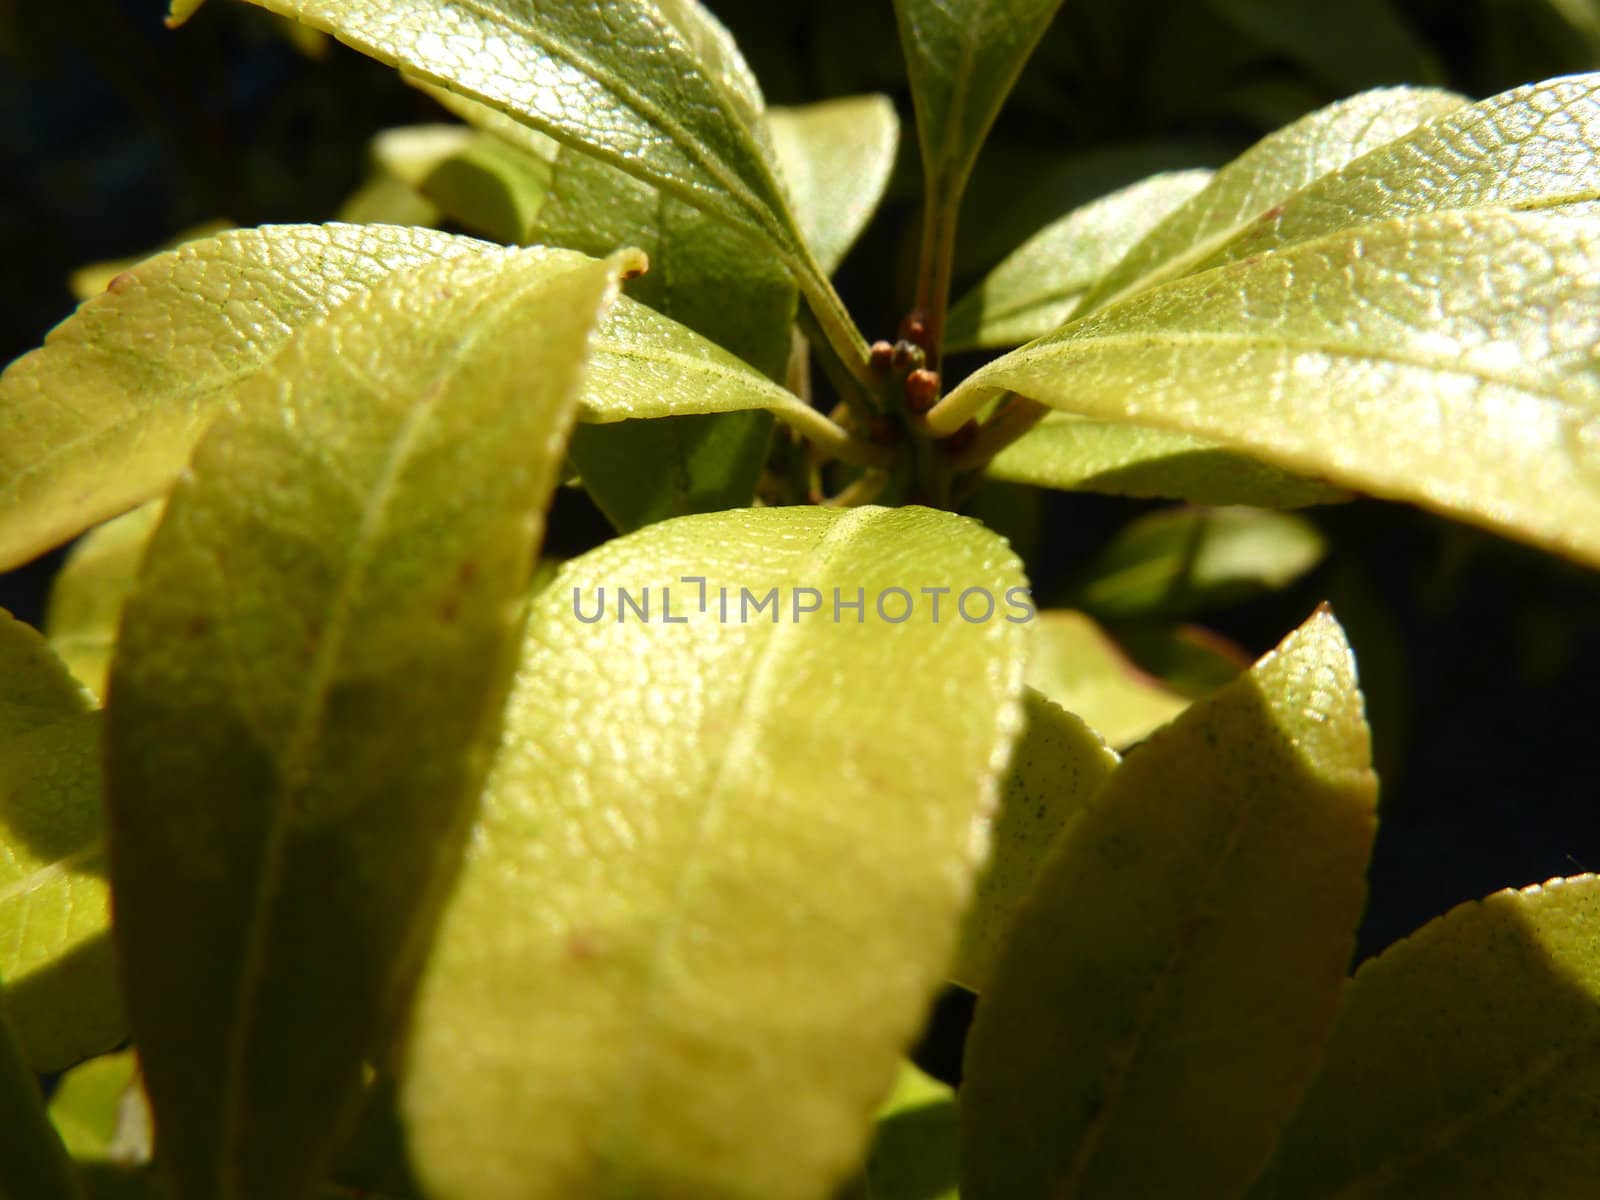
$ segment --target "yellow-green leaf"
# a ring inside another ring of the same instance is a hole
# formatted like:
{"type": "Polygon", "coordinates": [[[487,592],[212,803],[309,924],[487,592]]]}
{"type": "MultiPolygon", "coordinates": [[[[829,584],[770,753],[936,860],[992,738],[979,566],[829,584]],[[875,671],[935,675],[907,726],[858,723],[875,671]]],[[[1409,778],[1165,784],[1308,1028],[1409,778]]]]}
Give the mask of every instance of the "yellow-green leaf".
{"type": "Polygon", "coordinates": [[[884,95],[865,95],[830,100],[803,106],[768,110],[768,126],[796,219],[821,269],[832,274],[878,208],[894,165],[899,137],[898,119],[892,101],[884,95]]]}
{"type": "Polygon", "coordinates": [[[1343,487],[1416,504],[1593,564],[1600,564],[1600,242],[1600,224],[1561,216],[1480,209],[1361,226],[1179,281],[1086,317],[977,371],[929,415],[936,428],[952,429],[1002,388],[1092,418],[1149,425],[1204,438],[1343,487]]]}
{"type": "Polygon", "coordinates": [[[161,517],[163,502],[153,501],[93,529],[77,543],[52,582],[45,627],[51,646],[77,679],[98,696],[103,695],[124,602],[134,586],[146,546],[161,517]]]}
{"type": "Polygon", "coordinates": [[[1030,894],[1041,867],[1070,824],[1081,815],[1119,760],[1096,732],[1048,698],[1031,689],[1025,693],[1024,722],[1002,785],[1000,806],[992,822],[990,857],[982,872],[966,916],[961,941],[950,972],[951,980],[981,994],[988,986],[994,966],[1007,941],[1016,915],[1030,894]]]}
{"type": "Polygon", "coordinates": [[[987,473],[997,479],[1043,487],[1115,494],[1144,498],[1170,498],[1211,505],[1241,504],[1272,508],[1292,508],[1349,499],[1348,493],[1316,480],[1294,475],[1248,456],[1189,435],[1118,422],[1085,419],[1066,413],[1052,413],[987,464],[987,473]]]}
{"type": "Polygon", "coordinates": [[[1020,566],[1001,540],[975,522],[927,509],[771,508],[689,517],[654,525],[571,561],[531,608],[528,639],[475,840],[418,990],[405,1061],[402,1104],[421,1181],[436,1200],[632,1195],[818,1200],[859,1161],[876,1107],[949,959],[1017,716],[1023,642],[1020,566]],[[638,604],[649,587],[650,621],[622,608],[621,588],[638,604]]]}
{"type": "Polygon", "coordinates": [[[86,711],[93,706],[92,698],[71,674],[38,631],[0,608],[0,746],[9,739],[86,711]]]}
{"type": "Polygon", "coordinates": [[[1365,894],[1363,873],[1375,828],[1376,788],[1351,654],[1334,619],[1321,612],[1237,682],[1194,706],[1125,759],[1051,855],[998,963],[969,1036],[961,1094],[963,1198],[1179,1196],[1201,1200],[1236,1196],[1261,1169],[1309,1081],[1335,1015],[1365,894]]]}
{"type": "Polygon", "coordinates": [[[362,1060],[382,1055],[488,764],[546,504],[557,480],[589,337],[625,266],[554,250],[492,250],[401,271],[304,327],[207,435],[170,500],[127,607],[111,680],[106,754],[116,927],[129,1013],[177,1200],[294,1196],[309,1189],[360,1092],[362,1060]]]}
{"type": "Polygon", "coordinates": [[[0,986],[0,1112],[6,1120],[0,1134],[0,1200],[80,1200],[82,1195],[59,1137],[46,1117],[44,1100],[35,1076],[22,1057],[7,1020],[3,986],[0,986]]]}
{"type": "Polygon", "coordinates": [[[839,1196],[839,1200],[956,1200],[958,1130],[955,1091],[907,1062],[903,1063],[894,1090],[879,1112],[872,1147],[858,1177],[839,1196]]]}
{"type": "Polygon", "coordinates": [[[115,1162],[129,1167],[144,1164],[151,1157],[149,1113],[139,1083],[137,1056],[133,1050],[126,1050],[92,1059],[67,1072],[58,1083],[49,1103],[49,1116],[74,1160],[115,1162]]]}
{"type": "Polygon", "coordinates": [[[1250,1200],[1359,1196],[1367,1200],[1509,1200],[1588,1196],[1600,1167],[1600,1143],[1594,1136],[1594,1098],[1600,1088],[1600,879],[1587,875],[1491,896],[1457,908],[1362,966],[1347,991],[1321,1071],[1250,1200]]]}
{"type": "Polygon", "coordinates": [[[1158,174],[1085,205],[1047,225],[1020,245],[950,311],[945,342],[950,351],[1017,346],[1056,329],[1073,315],[1087,289],[1160,222],[1208,183],[1214,172],[1199,169],[1158,174]]]}
{"type": "Polygon", "coordinates": [[[105,291],[117,276],[161,252],[223,232],[233,227],[233,222],[215,219],[184,230],[163,244],[142,254],[88,264],[72,271],[68,278],[68,288],[75,300],[81,302],[89,300],[105,291]]]}
{"type": "Polygon", "coordinates": [[[1155,284],[1193,272],[1199,264],[1301,188],[1434,119],[1463,108],[1466,99],[1451,93],[1433,89],[1391,88],[1364,93],[1316,111],[1273,133],[1216,173],[1211,183],[1156,226],[1089,290],[1078,310],[1085,313],[1155,284]]]}
{"type": "Polygon", "coordinates": [[[0,378],[0,570],[22,562],[99,522],[167,490],[204,428],[300,326],[400,267],[489,248],[485,243],[426,230],[378,226],[272,226],[228,232],[166,252],[115,278],[108,289],[54,329],[42,347],[12,363],[0,378]]]}
{"type": "Polygon", "coordinates": [[[101,794],[101,713],[93,712],[67,718],[0,742],[0,973],[5,979],[12,1020],[28,1061],[38,1071],[57,1071],[116,1045],[126,1034],[109,930],[110,921],[101,794]]]}
{"type": "Polygon", "coordinates": [[[1034,631],[1026,675],[1027,683],[1066,711],[1081,718],[1112,747],[1120,750],[1140,741],[1183,711],[1192,699],[1139,667],[1093,619],[1081,613],[1062,610],[1041,611],[1034,631]]]}
{"type": "Polygon", "coordinates": [[[1243,507],[1184,508],[1152,512],[1125,525],[1079,572],[1071,603],[1104,619],[1124,619],[1183,616],[1208,609],[1227,606],[1264,591],[1282,589],[1316,566],[1326,554],[1326,544],[1317,528],[1298,516],[1243,507]]]}

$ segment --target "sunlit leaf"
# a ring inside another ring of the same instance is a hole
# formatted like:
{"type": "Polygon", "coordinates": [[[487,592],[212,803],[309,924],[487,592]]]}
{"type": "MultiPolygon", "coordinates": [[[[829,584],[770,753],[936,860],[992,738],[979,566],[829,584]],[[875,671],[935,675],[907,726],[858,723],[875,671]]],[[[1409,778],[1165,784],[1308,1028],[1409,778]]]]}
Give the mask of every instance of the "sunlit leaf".
{"type": "Polygon", "coordinates": [[[92,1059],[66,1073],[58,1083],[49,1103],[48,1113],[69,1153],[77,1160],[116,1162],[131,1166],[149,1161],[151,1148],[149,1115],[139,1083],[136,1052],[126,1050],[92,1059]]]}
{"type": "Polygon", "coordinates": [[[1025,695],[1025,720],[1002,785],[1000,806],[992,822],[990,857],[979,880],[965,919],[962,939],[950,971],[951,980],[981,994],[988,986],[996,962],[1004,948],[1019,910],[1030,894],[1044,862],[1065,831],[1083,812],[1115,767],[1119,757],[1082,720],[1031,689],[1025,695]]]}
{"type": "Polygon", "coordinates": [[[126,1034],[112,952],[100,781],[101,733],[99,712],[67,718],[0,742],[0,974],[6,978],[13,1024],[29,1062],[40,1071],[57,1071],[116,1045],[126,1034]]]}
{"type": "Polygon", "coordinates": [[[878,207],[893,168],[899,139],[898,118],[890,98],[880,94],[830,100],[805,106],[769,110],[769,129],[797,221],[822,270],[834,272],[878,207]]]}
{"type": "Polygon", "coordinates": [[[1066,413],[1053,413],[990,461],[986,469],[991,478],[1055,489],[1099,492],[1143,498],[1170,498],[1211,505],[1243,504],[1269,508],[1293,508],[1348,499],[1349,493],[1312,479],[1294,475],[1261,461],[1190,435],[1113,421],[1088,420],[1066,413]]]}
{"type": "Polygon", "coordinates": [[[161,517],[162,501],[153,501],[95,528],[77,543],[52,582],[45,626],[50,644],[75,677],[97,695],[103,695],[123,605],[134,584],[146,546],[161,517]]]}
{"type": "Polygon", "coordinates": [[[622,268],[558,250],[489,251],[400,272],[303,328],[204,440],[168,505],[127,608],[111,679],[106,753],[116,928],[130,1017],[160,1131],[160,1151],[181,1200],[295,1195],[309,1187],[360,1092],[362,1060],[382,1053],[489,757],[544,507],[556,483],[589,336],[622,268]]]}
{"type": "Polygon", "coordinates": [[[72,676],[38,631],[0,609],[0,746],[9,739],[87,711],[92,707],[92,698],[72,676]]]}
{"type": "Polygon", "coordinates": [[[1177,508],[1149,514],[1124,526],[1080,572],[1071,602],[1102,618],[1117,619],[1183,616],[1239,602],[1261,592],[1283,588],[1319,564],[1327,547],[1316,526],[1290,514],[1235,507],[1231,508],[1177,508]]]}
{"type": "Polygon", "coordinates": [[[822,1196],[859,1160],[875,1109],[946,965],[982,844],[977,820],[988,813],[1016,724],[1022,653],[1018,564],[999,539],[972,521],[924,509],[780,508],[690,517],[652,526],[572,561],[532,606],[528,640],[474,844],[419,988],[406,1055],[403,1102],[413,1156],[429,1194],[439,1199],[630,1194],[779,1200],[822,1196]],[[649,587],[651,620],[622,609],[621,588],[638,604],[649,587]]]}
{"type": "Polygon", "coordinates": [[[1027,683],[1066,711],[1080,717],[1113,748],[1126,749],[1175,717],[1191,703],[1191,697],[1140,668],[1088,615],[1064,610],[1041,611],[1032,639],[1026,677],[1027,683]]]}
{"type": "Polygon", "coordinates": [[[86,301],[104,292],[116,277],[162,251],[175,248],[189,242],[211,237],[232,227],[232,222],[217,219],[186,229],[162,245],[143,254],[88,264],[73,271],[68,278],[68,288],[76,301],[86,301]]]}
{"type": "Polygon", "coordinates": [[[7,1019],[3,988],[0,988],[0,1111],[6,1118],[1,1138],[5,1153],[0,1154],[0,1196],[7,1200],[79,1200],[81,1195],[70,1162],[58,1136],[46,1116],[44,1101],[37,1080],[21,1054],[7,1019]]]}
{"type": "Polygon", "coordinates": [[[1585,1195],[1600,1165],[1600,1145],[1593,1136],[1593,1099],[1600,1084],[1600,883],[1587,875],[1489,897],[1457,908],[1363,966],[1347,991],[1320,1074],[1284,1137],[1269,1171],[1249,1193],[1251,1200],[1357,1195],[1374,1200],[1504,1200],[1585,1195]]]}
{"type": "Polygon", "coordinates": [[[1591,563],[1600,559],[1600,225],[1558,216],[1484,210],[1365,225],[1174,283],[1078,321],[977,371],[933,412],[940,427],[954,428],[998,389],[1009,389],[1064,410],[1103,420],[1127,420],[1198,436],[1350,489],[1413,503],[1591,563]]]}
{"type": "Polygon", "coordinates": [[[1070,319],[1088,288],[1115,264],[1158,223],[1207,184],[1214,173],[1197,169],[1156,175],[1089,203],[1052,223],[1027,239],[951,310],[945,335],[948,350],[1016,346],[1050,332],[1070,319]]]}
{"type": "Polygon", "coordinates": [[[1562,212],[1594,217],[1600,208],[1600,74],[1586,74],[1530,85],[1454,110],[1306,185],[1223,243],[1214,245],[1192,264],[1195,270],[1237,261],[1347,229],[1409,216],[1490,209],[1562,212]]]}
{"type": "Polygon", "coordinates": [[[1365,895],[1363,872],[1374,834],[1376,785],[1350,652],[1333,617],[1321,612],[1236,683],[1194,706],[1126,758],[1052,854],[996,968],[968,1039],[961,1093],[963,1200],[1036,1196],[1235,1196],[1261,1168],[1309,1081],[1333,1021],[1365,895]]]}
{"type": "Polygon", "coordinates": [[[1467,102],[1455,94],[1432,89],[1392,88],[1364,93],[1317,111],[1273,133],[1216,173],[1209,185],[1168,216],[1090,289],[1079,310],[1087,312],[1141,289],[1192,272],[1196,266],[1302,187],[1436,118],[1461,109],[1467,102]]]}
{"type": "Polygon", "coordinates": [[[18,564],[94,525],[168,489],[203,429],[299,326],[401,267],[490,248],[487,244],[426,230],[378,226],[268,226],[228,232],[159,255],[114,279],[108,289],[54,329],[43,346],[13,363],[0,378],[0,569],[18,564]]]}

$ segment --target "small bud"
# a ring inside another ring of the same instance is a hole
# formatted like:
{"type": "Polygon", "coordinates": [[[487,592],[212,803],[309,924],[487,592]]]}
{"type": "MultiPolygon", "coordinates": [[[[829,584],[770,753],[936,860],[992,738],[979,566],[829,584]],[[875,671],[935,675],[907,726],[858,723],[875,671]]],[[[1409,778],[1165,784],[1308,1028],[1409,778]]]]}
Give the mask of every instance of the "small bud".
{"type": "Polygon", "coordinates": [[[894,362],[894,348],[888,341],[880,340],[871,345],[869,352],[869,366],[875,373],[886,373],[894,362]]]}
{"type": "Polygon", "coordinates": [[[939,374],[919,367],[907,376],[904,387],[906,407],[910,412],[918,414],[924,413],[931,409],[938,400],[941,388],[941,380],[939,374]]]}
{"type": "Polygon", "coordinates": [[[921,347],[909,341],[901,340],[894,345],[892,352],[892,365],[896,371],[907,372],[921,369],[925,361],[925,354],[921,347]]]}
{"type": "Polygon", "coordinates": [[[926,351],[928,347],[926,316],[920,308],[908,314],[900,323],[898,333],[899,339],[911,342],[926,351]]]}
{"type": "Polygon", "coordinates": [[[944,452],[952,456],[958,456],[972,447],[978,437],[979,427],[975,420],[968,420],[954,432],[943,439],[940,444],[944,452]]]}

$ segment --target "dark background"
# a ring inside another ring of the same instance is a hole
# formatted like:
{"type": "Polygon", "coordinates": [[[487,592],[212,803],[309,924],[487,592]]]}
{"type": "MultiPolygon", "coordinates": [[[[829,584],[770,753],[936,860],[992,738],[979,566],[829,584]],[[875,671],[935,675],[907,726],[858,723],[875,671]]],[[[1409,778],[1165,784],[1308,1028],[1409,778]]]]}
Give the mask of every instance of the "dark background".
{"type": "MultiPolygon", "coordinates": [[[[1549,558],[1402,507],[1363,501],[1311,513],[1335,546],[1327,564],[1291,590],[1206,618],[1253,654],[1269,648],[1323,599],[1333,600],[1356,645],[1384,775],[1384,810],[1361,953],[1371,953],[1464,898],[1600,867],[1600,819],[1591,761],[1600,673],[1600,579],[1549,558]]],[[[0,362],[26,351],[73,308],[65,276],[76,265],[143,252],[196,223],[223,217],[239,224],[327,219],[364,175],[367,138],[380,127],[443,117],[388,70],[330,43],[309,51],[262,11],[214,0],[185,28],[167,31],[153,0],[76,0],[50,5],[0,1],[0,362]]],[[[1285,0],[1069,0],[999,123],[970,193],[958,266],[968,284],[1031,231],[1080,202],[1161,168],[1221,164],[1270,129],[1346,94],[1388,82],[1437,82],[1479,97],[1538,78],[1600,65],[1600,26],[1563,20],[1552,0],[1322,4],[1285,0]]],[[[839,288],[873,336],[891,331],[910,291],[918,167],[889,0],[721,1],[709,5],[732,26],[774,104],[881,89],[897,96],[907,119],[900,160],[884,212],[843,269],[839,288]]],[[[1073,568],[1146,504],[1057,493],[1046,498],[1040,535],[1022,541],[1043,598],[1069,586],[1073,568]]],[[[59,553],[0,579],[0,604],[35,623],[59,553]]],[[[550,534],[558,550],[577,552],[605,532],[592,510],[566,496],[550,534]]]]}

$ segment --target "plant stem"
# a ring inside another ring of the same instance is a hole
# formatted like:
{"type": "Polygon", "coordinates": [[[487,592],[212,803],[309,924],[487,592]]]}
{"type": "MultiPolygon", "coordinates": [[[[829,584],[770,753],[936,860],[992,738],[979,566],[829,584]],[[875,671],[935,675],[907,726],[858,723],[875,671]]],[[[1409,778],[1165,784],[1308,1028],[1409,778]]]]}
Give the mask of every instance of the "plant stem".
{"type": "Polygon", "coordinates": [[[865,429],[868,418],[880,409],[878,393],[879,381],[874,378],[866,367],[866,359],[862,359],[860,373],[852,372],[841,358],[817,318],[815,311],[808,306],[802,307],[797,316],[798,323],[816,351],[817,358],[825,374],[860,426],[865,429]]]}
{"type": "Polygon", "coordinates": [[[1025,397],[1010,393],[1000,404],[994,413],[979,429],[977,438],[952,464],[957,472],[980,470],[1005,448],[1026,434],[1050,411],[1048,407],[1025,397]]]}
{"type": "Polygon", "coordinates": [[[803,328],[809,319],[820,338],[813,337],[814,343],[828,348],[838,362],[869,396],[876,386],[868,364],[868,346],[840,297],[808,250],[802,259],[789,259],[789,265],[806,304],[800,315],[803,328]]]}
{"type": "Polygon", "coordinates": [[[926,331],[925,339],[929,370],[939,370],[953,264],[953,255],[958,215],[956,198],[964,189],[960,186],[942,186],[945,181],[929,179],[926,186],[916,299],[926,331]]]}

